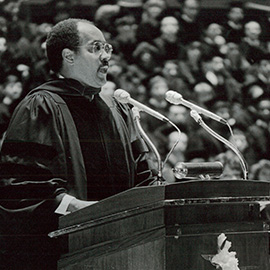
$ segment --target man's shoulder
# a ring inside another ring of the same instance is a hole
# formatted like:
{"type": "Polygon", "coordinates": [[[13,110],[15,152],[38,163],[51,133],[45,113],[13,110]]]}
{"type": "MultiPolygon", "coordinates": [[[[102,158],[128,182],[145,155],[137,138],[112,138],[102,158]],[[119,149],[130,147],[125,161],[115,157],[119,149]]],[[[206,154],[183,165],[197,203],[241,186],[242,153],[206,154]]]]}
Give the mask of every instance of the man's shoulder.
{"type": "Polygon", "coordinates": [[[65,101],[57,94],[52,92],[47,91],[49,90],[38,89],[40,90],[31,91],[24,97],[16,107],[14,113],[13,113],[15,118],[16,114],[17,116],[22,117],[22,115],[29,115],[27,114],[34,115],[53,115],[57,113],[62,108],[66,105],[65,101]]]}
{"type": "Polygon", "coordinates": [[[31,99],[35,100],[39,102],[46,100],[48,102],[53,102],[59,104],[66,104],[64,100],[61,96],[66,93],[65,89],[65,85],[63,80],[51,80],[49,81],[44,83],[36,87],[30,91],[29,92],[25,98],[27,100],[31,99]]]}
{"type": "Polygon", "coordinates": [[[50,89],[45,89],[39,88],[41,89],[34,89],[31,91],[29,93],[26,97],[26,98],[31,99],[36,99],[37,101],[37,102],[45,99],[49,102],[50,101],[52,101],[59,104],[66,104],[64,100],[59,93],[55,93],[55,92],[48,90],[50,89]]]}

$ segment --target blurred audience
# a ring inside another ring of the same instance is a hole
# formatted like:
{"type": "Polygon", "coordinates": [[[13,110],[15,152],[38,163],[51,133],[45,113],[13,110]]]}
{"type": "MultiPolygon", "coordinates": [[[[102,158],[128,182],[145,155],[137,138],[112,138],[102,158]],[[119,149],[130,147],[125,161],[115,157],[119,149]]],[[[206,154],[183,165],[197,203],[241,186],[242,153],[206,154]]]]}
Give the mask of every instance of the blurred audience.
{"type": "Polygon", "coordinates": [[[270,181],[270,160],[263,159],[258,162],[252,165],[250,169],[251,179],[258,180],[266,181],[270,181]]]}
{"type": "MultiPolygon", "coordinates": [[[[113,45],[114,51],[110,64],[107,84],[102,88],[101,95],[112,95],[117,88],[125,89],[134,98],[166,116],[181,129],[181,137],[170,124],[162,122],[144,113],[140,113],[142,125],[164,159],[177,139],[181,140],[169,158],[164,170],[172,182],[175,181],[171,169],[179,161],[207,161],[220,160],[224,166],[223,179],[235,179],[243,177],[238,157],[218,140],[210,135],[189,116],[190,110],[182,106],[172,105],[164,99],[168,90],[177,91],[186,99],[223,117],[231,125],[234,135],[232,136],[227,126],[210,119],[205,119],[206,123],[220,135],[236,144],[251,169],[251,178],[259,180],[269,180],[269,174],[266,169],[259,173],[261,167],[267,167],[269,172],[270,122],[270,53],[269,14],[261,12],[259,18],[248,16],[243,2],[236,0],[230,2],[222,19],[215,16],[200,16],[202,9],[200,0],[185,0],[180,2],[180,8],[171,8],[166,0],[99,0],[91,20],[101,28],[107,41],[113,45]]],[[[52,6],[51,19],[40,23],[31,20],[31,13],[23,14],[23,1],[1,1],[0,26],[0,140],[4,134],[14,109],[23,96],[36,86],[56,76],[51,70],[45,55],[46,36],[52,25],[61,20],[75,15],[74,1],[57,1],[52,6]]],[[[80,12],[77,17],[91,16],[80,12]]]]}

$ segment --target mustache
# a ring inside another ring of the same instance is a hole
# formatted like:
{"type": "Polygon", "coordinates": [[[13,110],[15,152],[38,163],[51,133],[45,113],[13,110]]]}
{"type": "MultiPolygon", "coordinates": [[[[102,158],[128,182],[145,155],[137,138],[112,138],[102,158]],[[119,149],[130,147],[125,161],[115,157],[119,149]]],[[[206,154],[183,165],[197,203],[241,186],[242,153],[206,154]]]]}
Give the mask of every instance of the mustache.
{"type": "Polygon", "coordinates": [[[109,61],[107,60],[102,60],[102,66],[109,66],[109,61]]]}

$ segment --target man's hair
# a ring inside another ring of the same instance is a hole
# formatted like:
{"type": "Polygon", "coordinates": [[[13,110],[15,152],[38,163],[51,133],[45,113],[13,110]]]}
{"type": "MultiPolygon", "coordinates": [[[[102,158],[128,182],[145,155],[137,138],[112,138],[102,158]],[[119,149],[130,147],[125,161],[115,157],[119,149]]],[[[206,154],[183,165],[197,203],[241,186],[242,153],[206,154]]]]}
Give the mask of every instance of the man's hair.
{"type": "Polygon", "coordinates": [[[92,23],[88,21],[83,19],[78,19],[70,18],[72,19],[67,19],[60,22],[55,25],[50,32],[47,37],[46,44],[46,50],[51,69],[56,73],[60,71],[62,67],[62,50],[67,48],[76,52],[78,51],[78,47],[80,44],[80,38],[79,33],[77,27],[78,22],[83,22],[92,23]]]}

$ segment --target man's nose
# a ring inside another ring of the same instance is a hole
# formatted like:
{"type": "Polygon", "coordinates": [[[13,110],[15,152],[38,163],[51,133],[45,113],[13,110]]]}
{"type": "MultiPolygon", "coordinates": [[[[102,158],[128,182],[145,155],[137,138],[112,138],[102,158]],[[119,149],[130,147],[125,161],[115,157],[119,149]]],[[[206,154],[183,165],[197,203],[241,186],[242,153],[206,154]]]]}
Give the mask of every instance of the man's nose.
{"type": "Polygon", "coordinates": [[[111,57],[111,54],[113,53],[110,53],[106,52],[103,48],[101,55],[100,54],[100,59],[101,61],[106,60],[108,61],[111,57]]]}

